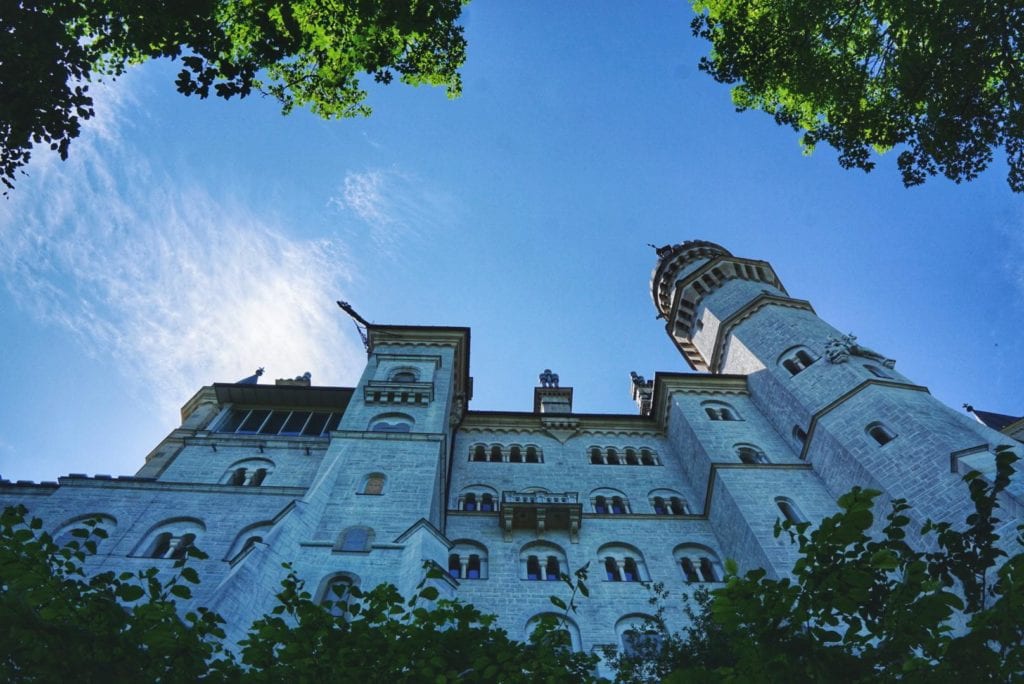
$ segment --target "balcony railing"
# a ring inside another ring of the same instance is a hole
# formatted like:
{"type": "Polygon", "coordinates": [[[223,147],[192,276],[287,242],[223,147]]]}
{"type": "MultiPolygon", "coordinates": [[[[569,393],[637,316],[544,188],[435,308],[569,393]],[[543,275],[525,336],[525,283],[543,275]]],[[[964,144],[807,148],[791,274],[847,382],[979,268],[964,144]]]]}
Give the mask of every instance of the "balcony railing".
{"type": "Polygon", "coordinates": [[[506,540],[512,540],[512,529],[532,529],[540,533],[550,530],[568,530],[571,542],[577,542],[580,523],[582,518],[582,509],[577,492],[554,493],[527,491],[502,491],[500,520],[506,540]]]}

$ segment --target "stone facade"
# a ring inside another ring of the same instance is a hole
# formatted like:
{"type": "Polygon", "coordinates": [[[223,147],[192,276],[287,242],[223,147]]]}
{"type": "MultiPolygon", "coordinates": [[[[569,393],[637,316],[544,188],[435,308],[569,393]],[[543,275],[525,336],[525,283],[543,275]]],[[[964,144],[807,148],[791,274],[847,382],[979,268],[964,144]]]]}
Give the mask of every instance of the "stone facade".
{"type": "MultiPolygon", "coordinates": [[[[425,561],[449,571],[440,589],[495,615],[514,637],[525,638],[530,621],[552,609],[549,596],[567,594],[564,585],[551,579],[589,563],[591,595],[572,618],[574,644],[583,649],[620,642],[623,632],[649,612],[647,580],[664,583],[673,593],[721,579],[723,558],[781,575],[794,563],[794,547],[771,532],[782,515],[813,521],[836,511],[836,498],[858,483],[910,501],[916,518],[963,519],[969,503],[960,478],[966,464],[984,470],[996,446],[1014,440],[936,401],[927,390],[904,377],[881,355],[845,342],[843,335],[816,316],[809,302],[791,298],[767,262],[736,258],[717,244],[696,241],[661,248],[652,283],[654,301],[669,335],[696,373],[658,373],[652,383],[634,374],[630,388],[641,411],[636,415],[573,414],[571,391],[545,370],[531,412],[467,411],[472,392],[467,328],[367,325],[368,365],[355,388],[317,387],[304,378],[260,385],[256,379],[202,388],[182,409],[182,424],[155,448],[135,477],[66,476],[55,483],[0,483],[3,503],[23,502],[58,534],[86,518],[100,516],[111,534],[90,562],[91,569],[170,567],[183,544],[194,543],[210,556],[196,565],[203,580],[193,601],[226,615],[234,639],[271,607],[287,560],[319,597],[336,578],[366,587],[390,581],[408,595],[423,576],[425,561]]],[[[1020,522],[1020,488],[1006,502],[1020,522]]]]}

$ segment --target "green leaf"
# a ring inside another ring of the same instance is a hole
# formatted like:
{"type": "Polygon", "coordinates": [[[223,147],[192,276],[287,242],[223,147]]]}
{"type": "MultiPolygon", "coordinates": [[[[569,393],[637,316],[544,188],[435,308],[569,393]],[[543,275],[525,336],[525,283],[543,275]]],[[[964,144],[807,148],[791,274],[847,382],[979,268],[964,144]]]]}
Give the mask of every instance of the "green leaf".
{"type": "Polygon", "coordinates": [[[549,596],[549,601],[560,609],[565,610],[567,609],[567,605],[563,600],[556,596],[549,596]]]}

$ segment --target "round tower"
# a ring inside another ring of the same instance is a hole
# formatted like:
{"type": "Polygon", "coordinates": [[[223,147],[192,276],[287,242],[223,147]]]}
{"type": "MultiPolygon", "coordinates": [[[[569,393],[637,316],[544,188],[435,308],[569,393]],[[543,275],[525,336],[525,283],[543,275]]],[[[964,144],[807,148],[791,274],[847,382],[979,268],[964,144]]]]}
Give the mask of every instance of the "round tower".
{"type": "Polygon", "coordinates": [[[809,463],[835,497],[857,485],[879,489],[892,498],[907,498],[920,518],[961,520],[970,507],[958,460],[964,455],[990,453],[995,445],[1011,441],[942,403],[895,370],[895,361],[861,344],[854,335],[842,333],[817,316],[810,303],[790,296],[768,262],[736,257],[719,245],[704,241],[690,241],[657,249],[659,260],[652,277],[651,295],[671,339],[694,370],[744,377],[751,401],[801,459],[809,463]]]}

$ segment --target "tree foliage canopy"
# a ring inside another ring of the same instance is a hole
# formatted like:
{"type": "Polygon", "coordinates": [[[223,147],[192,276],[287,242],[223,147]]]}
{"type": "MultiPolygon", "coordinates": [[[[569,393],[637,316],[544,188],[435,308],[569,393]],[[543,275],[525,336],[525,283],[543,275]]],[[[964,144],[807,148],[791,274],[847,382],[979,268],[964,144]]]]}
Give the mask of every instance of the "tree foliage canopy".
{"type": "Polygon", "coordinates": [[[370,114],[358,76],[364,72],[380,83],[389,83],[397,76],[401,83],[443,85],[451,97],[462,92],[458,70],[465,58],[464,30],[457,23],[464,0],[415,0],[407,3],[382,0],[180,0],[156,3],[145,0],[92,0],[84,1],[14,0],[0,5],[0,180],[10,189],[17,171],[28,162],[33,144],[46,144],[66,159],[70,141],[79,134],[81,122],[94,114],[87,83],[98,77],[120,75],[128,65],[159,57],[179,58],[182,65],[176,81],[177,90],[185,95],[243,97],[257,91],[278,99],[285,113],[305,105],[324,118],[350,117],[370,114]]]}
{"type": "Polygon", "coordinates": [[[906,186],[918,185],[939,172],[957,182],[973,179],[991,163],[995,148],[1004,148],[1009,166],[1008,182],[1016,193],[1024,190],[1024,6],[1012,0],[920,0],[912,2],[885,0],[694,0],[693,33],[712,42],[712,52],[699,66],[719,82],[733,84],[733,99],[739,110],[758,109],[773,115],[777,123],[804,131],[801,142],[808,151],[823,141],[838,150],[840,165],[870,170],[874,165],[872,152],[903,148],[896,160],[906,186]]]}
{"type": "MultiPolygon", "coordinates": [[[[657,649],[638,658],[618,658],[619,681],[709,682],[714,681],[975,682],[1020,682],[1024,668],[1024,553],[1008,557],[1004,547],[1015,548],[1012,540],[999,540],[999,498],[1008,486],[1015,457],[1007,447],[997,449],[997,475],[990,484],[976,472],[966,477],[975,510],[961,526],[927,521],[920,533],[935,545],[928,551],[907,544],[908,504],[895,499],[879,539],[872,535],[876,491],[856,488],[838,500],[842,512],[824,519],[812,530],[809,523],[777,522],[776,535],[789,535],[799,546],[800,556],[789,578],[771,579],[762,568],[738,576],[735,563],[727,562],[726,586],[698,593],[695,602],[686,604],[691,626],[676,635],[666,635],[657,649]]],[[[1016,550],[1024,541],[1024,536],[1017,535],[1016,550]]]]}

